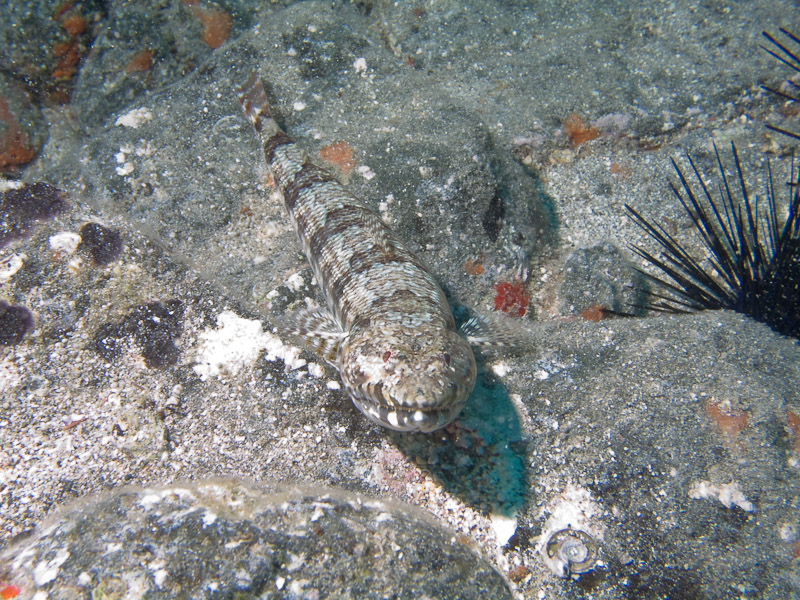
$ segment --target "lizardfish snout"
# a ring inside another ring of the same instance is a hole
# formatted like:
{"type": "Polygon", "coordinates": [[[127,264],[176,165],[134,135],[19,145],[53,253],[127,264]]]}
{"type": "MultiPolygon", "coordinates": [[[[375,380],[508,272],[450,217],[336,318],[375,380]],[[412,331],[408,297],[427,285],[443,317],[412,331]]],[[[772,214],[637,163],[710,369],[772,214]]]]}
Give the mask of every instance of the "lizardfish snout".
{"type": "Polygon", "coordinates": [[[446,426],[458,416],[474,387],[477,371],[473,353],[467,341],[451,330],[429,332],[417,331],[415,335],[393,335],[385,327],[380,330],[381,336],[369,330],[348,337],[341,347],[339,361],[342,380],[355,405],[373,422],[395,430],[414,432],[431,432],[446,426]]]}

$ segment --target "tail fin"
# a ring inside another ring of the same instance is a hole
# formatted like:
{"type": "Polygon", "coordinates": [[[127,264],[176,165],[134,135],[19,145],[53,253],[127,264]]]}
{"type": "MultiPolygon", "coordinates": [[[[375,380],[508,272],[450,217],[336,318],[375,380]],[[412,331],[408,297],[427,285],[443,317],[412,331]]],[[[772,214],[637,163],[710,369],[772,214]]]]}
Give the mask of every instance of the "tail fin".
{"type": "Polygon", "coordinates": [[[266,93],[257,72],[253,71],[243,86],[237,89],[238,96],[245,115],[252,124],[256,131],[261,133],[266,121],[274,123],[266,93]]]}

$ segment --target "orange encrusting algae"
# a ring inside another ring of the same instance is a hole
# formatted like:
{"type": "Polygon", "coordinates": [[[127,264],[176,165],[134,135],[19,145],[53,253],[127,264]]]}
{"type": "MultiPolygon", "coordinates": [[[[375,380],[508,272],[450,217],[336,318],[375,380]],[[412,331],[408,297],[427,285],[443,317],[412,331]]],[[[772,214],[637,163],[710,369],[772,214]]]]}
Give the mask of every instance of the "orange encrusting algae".
{"type": "Polygon", "coordinates": [[[215,49],[222,45],[229,37],[232,26],[232,16],[227,12],[215,9],[207,9],[196,6],[198,0],[184,0],[183,4],[189,8],[194,16],[199,19],[203,27],[202,39],[210,48],[215,49]]]}
{"type": "Polygon", "coordinates": [[[51,74],[52,78],[61,82],[71,79],[77,72],[77,68],[81,58],[81,49],[79,45],[79,38],[88,30],[88,24],[86,18],[79,14],[73,2],[65,2],[56,12],[53,18],[60,23],[61,29],[69,35],[69,41],[63,41],[55,43],[52,48],[53,56],[59,59],[51,74]]]}
{"type": "Polygon", "coordinates": [[[519,565],[511,569],[508,573],[508,577],[513,581],[518,584],[524,580],[530,573],[530,571],[527,567],[523,565],[519,565]]]}
{"type": "Polygon", "coordinates": [[[52,73],[53,79],[68,79],[77,73],[77,66],[80,60],[80,55],[78,49],[78,43],[75,39],[70,42],[62,42],[54,45],[52,51],[54,56],[59,59],[55,69],[52,73]]]}
{"type": "Polygon", "coordinates": [[[148,71],[152,65],[152,60],[154,53],[152,49],[145,49],[134,55],[125,68],[125,73],[128,74],[148,71]]]}
{"type": "Polygon", "coordinates": [[[30,146],[24,132],[20,128],[17,118],[13,115],[5,98],[0,97],[0,122],[2,122],[5,130],[0,136],[0,170],[8,167],[12,167],[30,162],[35,157],[36,153],[30,146]]]}
{"type": "Polygon", "coordinates": [[[63,16],[74,8],[75,3],[72,1],[65,2],[58,8],[52,18],[59,21],[63,16]]]}
{"type": "Polygon", "coordinates": [[[578,114],[574,113],[566,118],[563,123],[563,129],[573,146],[578,146],[588,141],[596,139],[600,136],[600,131],[593,127],[587,126],[578,114]]]}
{"type": "Polygon", "coordinates": [[[795,453],[800,454],[800,416],[790,409],[786,409],[787,420],[793,449],[795,453]]]}
{"type": "Polygon", "coordinates": [[[352,173],[357,165],[352,149],[346,141],[338,141],[320,148],[320,158],[324,161],[334,166],[346,177],[352,173]]]}
{"type": "Polygon", "coordinates": [[[705,414],[714,421],[720,431],[732,441],[736,441],[738,434],[748,426],[748,418],[747,413],[732,410],[728,407],[723,408],[723,402],[714,402],[710,400],[705,403],[705,414]]]}
{"type": "Polygon", "coordinates": [[[598,322],[602,320],[608,316],[605,308],[601,305],[594,305],[585,309],[580,312],[580,316],[585,320],[594,322],[598,322]]]}
{"type": "Polygon", "coordinates": [[[478,258],[477,260],[467,259],[464,268],[467,274],[474,276],[482,275],[485,271],[484,267],[482,263],[482,258],[478,258]]]}
{"type": "Polygon", "coordinates": [[[61,20],[61,27],[74,38],[82,34],[86,29],[86,20],[81,16],[76,14],[72,14],[65,17],[61,20]]]}

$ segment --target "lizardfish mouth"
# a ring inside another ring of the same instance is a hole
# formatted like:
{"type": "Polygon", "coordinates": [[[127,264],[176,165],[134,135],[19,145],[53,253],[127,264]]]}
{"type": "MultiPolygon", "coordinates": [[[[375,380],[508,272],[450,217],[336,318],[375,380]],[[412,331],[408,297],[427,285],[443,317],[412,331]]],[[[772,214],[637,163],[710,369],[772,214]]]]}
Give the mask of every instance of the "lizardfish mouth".
{"type": "Polygon", "coordinates": [[[444,427],[456,419],[464,405],[467,394],[464,394],[464,399],[439,408],[424,410],[385,405],[376,403],[372,400],[360,398],[353,398],[354,404],[366,417],[377,424],[397,431],[430,433],[444,427]]]}

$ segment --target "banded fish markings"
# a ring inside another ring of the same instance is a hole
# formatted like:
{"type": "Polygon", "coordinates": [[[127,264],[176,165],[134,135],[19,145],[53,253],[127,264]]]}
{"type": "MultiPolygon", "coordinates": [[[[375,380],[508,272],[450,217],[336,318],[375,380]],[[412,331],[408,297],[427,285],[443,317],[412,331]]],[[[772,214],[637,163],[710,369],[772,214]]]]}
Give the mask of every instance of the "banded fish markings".
{"type": "MultiPolygon", "coordinates": [[[[338,369],[345,390],[362,413],[376,423],[394,430],[428,432],[443,428],[457,417],[474,387],[477,369],[470,343],[458,333],[450,307],[443,292],[428,269],[381,220],[378,215],[357,201],[329,171],[313,163],[305,152],[279,127],[272,115],[264,88],[255,72],[238,92],[244,113],[260,137],[268,169],[326,301],[326,309],[302,312],[290,319],[289,329],[338,369]]],[[[469,329],[477,331],[481,327],[473,321],[469,329]]]]}

